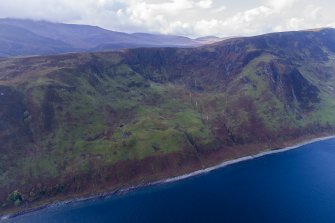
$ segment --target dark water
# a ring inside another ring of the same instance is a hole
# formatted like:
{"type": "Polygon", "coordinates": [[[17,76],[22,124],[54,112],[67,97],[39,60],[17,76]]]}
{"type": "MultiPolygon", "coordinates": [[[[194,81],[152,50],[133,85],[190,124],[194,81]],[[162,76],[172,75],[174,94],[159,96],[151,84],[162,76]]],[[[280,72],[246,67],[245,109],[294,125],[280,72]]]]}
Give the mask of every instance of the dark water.
{"type": "Polygon", "coordinates": [[[335,223],[335,140],[328,140],[307,145],[299,149],[271,155],[239,163],[205,174],[177,182],[138,189],[129,193],[103,200],[86,202],[48,209],[15,218],[4,222],[27,223],[123,223],[135,222],[137,223],[198,222],[243,223],[249,222],[268,223],[335,223]]]}

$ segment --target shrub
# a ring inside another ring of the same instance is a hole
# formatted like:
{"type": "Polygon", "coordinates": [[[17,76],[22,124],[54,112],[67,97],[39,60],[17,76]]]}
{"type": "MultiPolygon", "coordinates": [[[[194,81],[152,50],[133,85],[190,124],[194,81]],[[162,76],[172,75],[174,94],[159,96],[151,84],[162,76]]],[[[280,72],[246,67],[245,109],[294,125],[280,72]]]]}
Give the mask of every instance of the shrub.
{"type": "Polygon", "coordinates": [[[8,199],[7,197],[8,202],[9,202],[15,205],[16,206],[20,206],[22,204],[23,200],[21,193],[17,190],[14,191],[8,195],[8,199]]]}

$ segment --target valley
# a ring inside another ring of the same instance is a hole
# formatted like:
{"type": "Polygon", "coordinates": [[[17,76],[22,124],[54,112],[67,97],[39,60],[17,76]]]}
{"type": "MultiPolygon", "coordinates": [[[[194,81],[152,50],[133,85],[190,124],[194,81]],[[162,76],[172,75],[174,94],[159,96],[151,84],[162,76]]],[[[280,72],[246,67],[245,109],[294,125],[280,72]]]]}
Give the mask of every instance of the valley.
{"type": "Polygon", "coordinates": [[[175,176],[211,166],[224,161],[258,153],[267,150],[284,147],[301,140],[334,134],[335,128],[335,29],[322,29],[295,32],[275,33],[252,37],[236,38],[194,48],[148,48],[126,49],[115,52],[88,52],[20,58],[0,58],[0,153],[0,201],[1,211],[23,209],[56,200],[92,195],[175,176]]]}

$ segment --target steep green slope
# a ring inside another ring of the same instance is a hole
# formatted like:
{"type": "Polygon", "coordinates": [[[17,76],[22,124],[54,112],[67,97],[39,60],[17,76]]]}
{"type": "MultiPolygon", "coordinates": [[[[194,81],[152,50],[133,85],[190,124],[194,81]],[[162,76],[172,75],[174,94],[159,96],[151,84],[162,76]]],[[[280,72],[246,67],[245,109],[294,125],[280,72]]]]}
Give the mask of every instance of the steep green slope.
{"type": "Polygon", "coordinates": [[[141,183],[198,169],[225,160],[255,153],[267,149],[280,147],[295,139],[333,133],[335,125],[335,31],[331,29],[322,30],[271,34],[257,37],[232,39],[209,46],[192,49],[137,49],[120,52],[80,54],[0,60],[0,166],[0,198],[4,209],[56,197],[93,194],[123,186],[141,183]]]}

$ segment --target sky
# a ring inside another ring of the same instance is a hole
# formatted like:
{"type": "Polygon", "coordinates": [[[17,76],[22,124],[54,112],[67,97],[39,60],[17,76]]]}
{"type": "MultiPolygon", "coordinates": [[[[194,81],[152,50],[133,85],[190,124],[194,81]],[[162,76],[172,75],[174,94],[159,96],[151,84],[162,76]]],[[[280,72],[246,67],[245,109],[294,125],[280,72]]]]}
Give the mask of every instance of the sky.
{"type": "Polygon", "coordinates": [[[335,27],[335,1],[331,0],[0,0],[0,18],[18,18],[40,20],[46,20],[55,22],[96,25],[107,29],[131,33],[138,32],[143,32],[182,35],[191,37],[208,36],[214,35],[219,37],[234,36],[248,36],[272,32],[307,29],[325,27],[335,27]]]}

